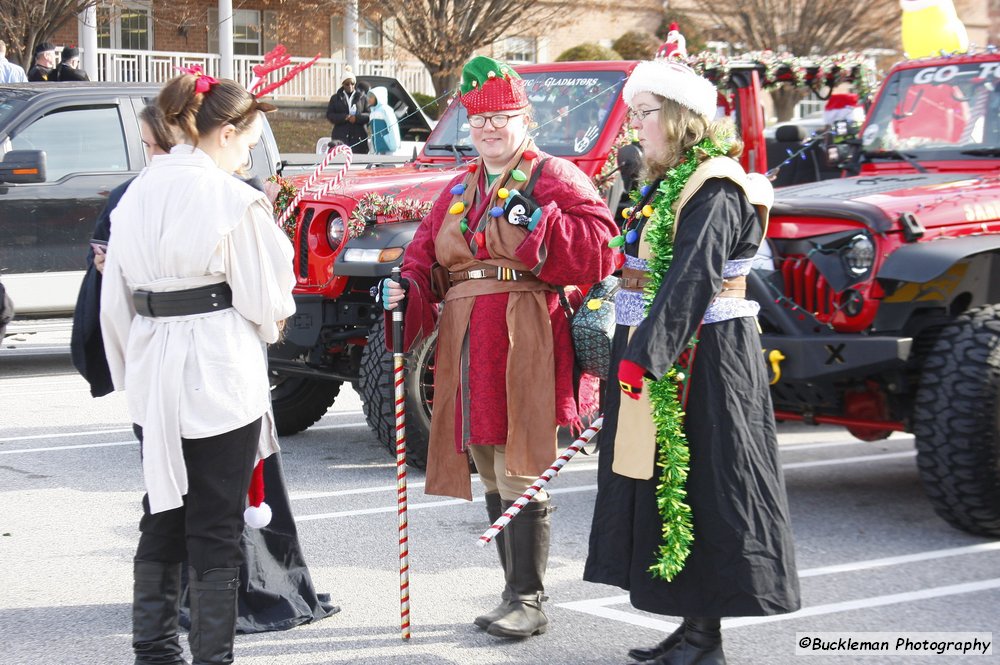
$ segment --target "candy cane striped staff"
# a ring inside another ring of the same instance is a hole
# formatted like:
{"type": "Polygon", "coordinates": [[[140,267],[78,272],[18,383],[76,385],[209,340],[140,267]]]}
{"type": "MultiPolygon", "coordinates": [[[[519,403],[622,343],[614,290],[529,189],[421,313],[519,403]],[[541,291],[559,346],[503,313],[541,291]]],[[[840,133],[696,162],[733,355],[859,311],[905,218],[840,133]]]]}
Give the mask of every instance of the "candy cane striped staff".
{"type": "Polygon", "coordinates": [[[308,195],[318,197],[324,195],[331,189],[339,184],[351,166],[353,154],[349,146],[340,145],[333,148],[317,166],[313,173],[300,189],[294,198],[286,207],[277,221],[280,228],[285,223],[304,196],[308,195]],[[344,163],[339,171],[329,180],[319,187],[315,193],[310,191],[315,185],[325,169],[336,155],[343,155],[344,163]]]}
{"type": "Polygon", "coordinates": [[[522,510],[543,487],[558,474],[559,470],[577,453],[582,449],[603,426],[603,415],[597,419],[570,445],[535,482],[524,494],[515,501],[507,511],[502,514],[482,536],[478,539],[477,544],[482,548],[505,528],[508,523],[522,510]]]}
{"type": "MultiPolygon", "coordinates": [[[[398,515],[400,571],[400,617],[401,637],[405,640],[410,638],[408,539],[406,463],[404,367],[403,332],[403,310],[405,301],[401,301],[392,311],[393,357],[395,396],[397,474],[397,503],[398,515]]],[[[401,283],[401,269],[397,266],[391,270],[392,281],[401,283]]]]}

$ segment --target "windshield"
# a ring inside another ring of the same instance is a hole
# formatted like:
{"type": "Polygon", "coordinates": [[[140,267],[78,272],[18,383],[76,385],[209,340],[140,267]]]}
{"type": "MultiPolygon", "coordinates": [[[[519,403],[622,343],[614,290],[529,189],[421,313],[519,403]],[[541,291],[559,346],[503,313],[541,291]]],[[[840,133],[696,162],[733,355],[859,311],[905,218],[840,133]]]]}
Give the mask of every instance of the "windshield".
{"type": "MultiPolygon", "coordinates": [[[[601,135],[608,116],[616,101],[626,78],[624,71],[535,72],[522,74],[532,108],[532,116],[536,127],[530,132],[540,150],[556,156],[571,157],[586,154],[601,135]]],[[[477,152],[472,145],[466,112],[462,103],[453,103],[435,128],[424,149],[427,155],[451,155],[459,152],[464,156],[475,156],[477,152]]]]}
{"type": "Polygon", "coordinates": [[[0,88],[0,135],[7,135],[7,122],[23,108],[31,97],[36,93],[34,91],[5,88],[0,88]]]}
{"type": "Polygon", "coordinates": [[[908,155],[922,159],[968,159],[977,155],[996,157],[1000,142],[1000,61],[927,66],[897,71],[885,84],[875,107],[871,110],[862,138],[863,150],[870,156],[903,151],[908,155]]]}

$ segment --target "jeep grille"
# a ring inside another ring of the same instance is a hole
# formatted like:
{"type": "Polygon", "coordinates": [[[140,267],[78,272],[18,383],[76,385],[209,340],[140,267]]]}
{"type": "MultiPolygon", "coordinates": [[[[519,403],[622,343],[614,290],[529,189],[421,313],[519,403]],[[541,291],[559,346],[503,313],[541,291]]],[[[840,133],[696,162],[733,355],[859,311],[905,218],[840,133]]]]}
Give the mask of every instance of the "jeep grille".
{"type": "Polygon", "coordinates": [[[826,280],[819,272],[814,264],[806,256],[786,256],[781,262],[781,269],[784,285],[784,292],[786,297],[805,310],[816,315],[819,320],[825,323],[830,319],[836,310],[835,298],[836,294],[828,285],[826,280]]]}
{"type": "Polygon", "coordinates": [[[299,227],[298,248],[298,267],[299,277],[303,279],[308,278],[309,256],[309,228],[315,214],[315,209],[310,207],[306,209],[299,227]]]}

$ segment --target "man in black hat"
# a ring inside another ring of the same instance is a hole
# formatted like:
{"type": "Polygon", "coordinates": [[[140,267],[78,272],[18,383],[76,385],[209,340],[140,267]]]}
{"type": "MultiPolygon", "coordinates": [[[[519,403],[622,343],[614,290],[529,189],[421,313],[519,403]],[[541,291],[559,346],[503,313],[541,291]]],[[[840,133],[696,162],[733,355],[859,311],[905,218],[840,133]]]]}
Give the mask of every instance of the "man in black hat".
{"type": "Polygon", "coordinates": [[[50,42],[42,42],[37,45],[34,50],[35,61],[33,65],[29,70],[28,75],[28,82],[43,82],[55,80],[54,72],[55,60],[55,46],[50,42]]]}
{"type": "Polygon", "coordinates": [[[63,48],[61,60],[49,80],[61,81],[90,81],[89,77],[85,71],[80,68],[80,50],[72,46],[67,46],[63,48]]]}

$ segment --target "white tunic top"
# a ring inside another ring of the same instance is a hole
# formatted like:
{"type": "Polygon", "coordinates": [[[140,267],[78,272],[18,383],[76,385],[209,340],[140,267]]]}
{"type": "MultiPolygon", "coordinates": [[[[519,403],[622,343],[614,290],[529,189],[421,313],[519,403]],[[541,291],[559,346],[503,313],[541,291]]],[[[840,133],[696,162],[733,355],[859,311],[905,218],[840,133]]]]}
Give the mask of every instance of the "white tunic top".
{"type": "Polygon", "coordinates": [[[131,420],[143,427],[143,471],[152,514],[181,506],[188,486],[180,438],[203,438],[225,433],[264,417],[258,456],[264,458],[278,449],[271,416],[265,345],[279,339],[277,323],[294,313],[292,247],[274,221],[270,205],[263,194],[217,167],[206,153],[188,146],[178,146],[168,155],[159,156],[132,182],[111,216],[113,233],[109,242],[101,298],[101,324],[107,359],[116,390],[126,390],[131,420]],[[136,315],[131,296],[134,290],[174,291],[227,282],[233,291],[233,308],[204,314],[153,318],[136,315]]]}

